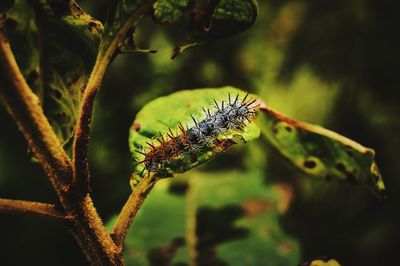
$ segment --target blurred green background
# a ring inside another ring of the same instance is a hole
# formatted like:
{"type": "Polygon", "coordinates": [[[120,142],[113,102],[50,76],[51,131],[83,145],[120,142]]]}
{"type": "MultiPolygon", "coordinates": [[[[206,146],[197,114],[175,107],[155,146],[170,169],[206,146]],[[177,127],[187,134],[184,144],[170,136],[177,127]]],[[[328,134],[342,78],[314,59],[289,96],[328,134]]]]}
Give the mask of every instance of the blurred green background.
{"type": "MultiPolygon", "coordinates": [[[[106,223],[117,213],[130,193],[129,180],[132,163],[127,142],[129,129],[135,115],[146,102],[163,95],[182,89],[231,85],[261,95],[271,107],[295,119],[322,125],[376,150],[376,160],[382,172],[387,189],[388,199],[381,201],[361,187],[316,181],[300,172],[267,148],[262,139],[235,148],[198,170],[187,173],[172,184],[162,181],[143,209],[128,238],[127,260],[148,257],[154,266],[167,262],[151,260],[153,249],[146,254],[135,254],[135,248],[147,249],[134,232],[147,226],[157,229],[153,233],[160,237],[167,231],[184,237],[188,219],[194,216],[199,226],[195,232],[199,238],[208,230],[214,230],[215,237],[207,240],[198,249],[201,264],[216,265],[294,265],[319,256],[334,257],[344,265],[398,265],[400,240],[398,203],[400,198],[398,151],[400,147],[399,91],[400,73],[400,38],[398,34],[400,3],[388,0],[286,1],[271,0],[259,2],[260,12],[255,25],[243,33],[190,50],[170,61],[171,52],[179,36],[145,18],[137,28],[137,45],[157,49],[159,53],[152,55],[136,54],[119,56],[111,65],[97,99],[90,150],[93,196],[96,207],[106,223]],[[207,206],[190,215],[191,210],[179,211],[190,205],[192,186],[203,197],[197,197],[196,204],[207,206]],[[254,229],[261,224],[269,231],[265,238],[256,239],[247,228],[254,229]],[[237,203],[245,193],[248,200],[262,200],[260,204],[237,203]],[[258,260],[247,260],[235,252],[251,252],[258,260]],[[212,194],[222,187],[230,188],[232,194],[212,194]],[[261,212],[262,216],[252,216],[252,212],[261,212]],[[216,260],[203,262],[201,258],[211,258],[216,260]],[[249,234],[253,236],[249,242],[244,241],[249,234]],[[258,206],[255,211],[245,206],[258,206]]],[[[84,257],[73,239],[63,227],[53,222],[38,218],[21,217],[9,214],[1,214],[0,265],[86,265],[84,257]]],[[[26,143],[3,106],[0,111],[0,197],[55,202],[55,194],[39,166],[29,161],[26,143]]],[[[89,13],[102,21],[105,17],[107,1],[83,1],[79,4],[89,13]]],[[[178,265],[186,259],[182,251],[172,250],[176,255],[170,263],[178,265]]],[[[181,246],[180,239],[171,240],[169,247],[181,246]]]]}

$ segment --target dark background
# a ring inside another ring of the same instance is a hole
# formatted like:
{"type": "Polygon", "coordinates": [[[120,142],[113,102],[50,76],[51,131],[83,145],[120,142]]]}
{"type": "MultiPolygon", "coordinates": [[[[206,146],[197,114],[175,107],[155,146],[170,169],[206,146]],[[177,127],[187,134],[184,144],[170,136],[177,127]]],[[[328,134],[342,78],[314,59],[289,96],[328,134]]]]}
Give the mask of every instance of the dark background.
{"type": "MultiPolygon", "coordinates": [[[[167,35],[166,31],[147,18],[139,26],[137,36],[139,45],[160,50],[156,55],[123,55],[114,61],[105,78],[96,103],[93,135],[90,148],[93,196],[96,207],[105,221],[119,210],[129,194],[128,178],[132,167],[127,143],[129,126],[140,107],[153,98],[181,89],[231,85],[260,94],[275,109],[293,118],[322,125],[376,150],[378,163],[387,188],[388,198],[382,202],[360,188],[317,183],[271,153],[267,163],[273,180],[285,180],[295,187],[295,197],[289,211],[281,220],[286,232],[298,240],[302,251],[302,261],[319,256],[335,257],[345,265],[397,265],[400,239],[398,202],[400,197],[398,152],[399,148],[400,118],[399,92],[400,70],[399,2],[386,0],[286,1],[272,1],[260,2],[260,15],[254,26],[242,34],[213,42],[188,51],[174,60],[170,60],[172,41],[179,36],[167,35]],[[309,183],[319,189],[306,189],[309,183]]],[[[22,217],[9,214],[0,214],[0,259],[2,265],[85,265],[83,255],[66,229],[46,219],[22,217]]],[[[30,162],[25,141],[3,106],[0,111],[0,197],[54,202],[57,198],[39,165],[30,162]]],[[[80,1],[83,8],[100,20],[104,19],[107,1],[80,1]]]]}

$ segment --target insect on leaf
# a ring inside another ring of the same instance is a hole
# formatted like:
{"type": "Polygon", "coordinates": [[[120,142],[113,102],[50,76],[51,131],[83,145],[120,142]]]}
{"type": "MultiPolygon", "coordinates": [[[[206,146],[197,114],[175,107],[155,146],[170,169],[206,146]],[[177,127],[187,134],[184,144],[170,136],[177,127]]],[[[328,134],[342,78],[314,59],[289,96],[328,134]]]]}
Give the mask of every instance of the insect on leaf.
{"type": "Polygon", "coordinates": [[[177,92],[167,96],[158,98],[150,102],[138,113],[130,131],[129,143],[135,165],[136,180],[132,180],[133,185],[145,175],[152,173],[161,178],[184,172],[205,162],[237,143],[250,141],[259,137],[260,132],[258,127],[251,122],[258,110],[258,102],[254,95],[247,95],[246,92],[230,87],[215,89],[203,89],[177,92]]]}

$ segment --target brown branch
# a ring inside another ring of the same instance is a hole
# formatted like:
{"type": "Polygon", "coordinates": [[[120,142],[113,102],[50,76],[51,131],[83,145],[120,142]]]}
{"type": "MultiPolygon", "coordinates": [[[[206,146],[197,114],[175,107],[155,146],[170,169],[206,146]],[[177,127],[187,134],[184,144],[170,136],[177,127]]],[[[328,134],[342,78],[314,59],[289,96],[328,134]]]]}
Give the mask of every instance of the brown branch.
{"type": "Polygon", "coordinates": [[[89,192],[90,173],[88,163],[88,153],[89,141],[91,130],[91,124],[94,102],[106,70],[112,59],[118,47],[124,40],[128,31],[130,30],[143,15],[148,10],[152,7],[153,1],[145,1],[145,3],[138,7],[117,33],[112,42],[108,44],[104,41],[100,44],[99,53],[97,57],[96,62],[85,89],[82,98],[82,102],[76,127],[73,144],[73,174],[74,183],[83,194],[89,192]]]}
{"type": "MultiPolygon", "coordinates": [[[[72,165],[61,144],[44,114],[37,97],[32,91],[26,82],[16,62],[8,41],[5,36],[3,26],[0,20],[0,94],[8,110],[15,120],[27,141],[34,155],[42,165],[57,193],[66,216],[66,224],[81,247],[87,258],[92,265],[124,265],[120,250],[106,231],[89,195],[89,183],[88,150],[93,104],[104,74],[117,48],[124,39],[127,32],[152,5],[152,1],[145,1],[132,15],[118,32],[113,40],[106,48],[101,45],[99,54],[83,95],[82,103],[74,137],[73,150],[73,160],[72,165]]],[[[143,191],[144,194],[137,195],[139,208],[144,199],[140,200],[147,191],[143,191]]]]}
{"type": "Polygon", "coordinates": [[[87,194],[82,200],[82,203],[76,206],[75,210],[67,215],[70,222],[70,230],[77,241],[80,245],[91,265],[102,265],[106,266],[111,265],[116,265],[120,266],[124,265],[122,257],[119,252],[119,251],[105,228],[93,204],[91,197],[87,194]]]}
{"type": "Polygon", "coordinates": [[[76,190],[69,187],[72,180],[72,169],[71,164],[67,156],[43,112],[37,97],[32,91],[26,82],[16,62],[8,41],[5,36],[4,30],[0,20],[0,94],[8,110],[15,120],[27,141],[35,156],[42,165],[57,193],[63,208],[67,214],[68,227],[77,240],[89,261],[94,265],[123,265],[122,258],[119,254],[113,241],[106,231],[92,203],[90,196],[86,194],[82,197],[77,197],[76,190]]]}
{"type": "Polygon", "coordinates": [[[12,52],[8,41],[5,36],[3,29],[0,24],[0,94],[9,112],[13,117],[28,143],[35,157],[39,160],[57,191],[68,191],[68,185],[71,181],[72,171],[71,164],[57,137],[44,114],[38,98],[32,91],[28,85],[19,69],[12,52]]]}
{"type": "Polygon", "coordinates": [[[124,241],[129,228],[133,220],[143,203],[149,193],[156,183],[151,176],[145,176],[139,183],[132,192],[127,201],[123,207],[115,223],[112,234],[112,237],[120,252],[122,252],[123,248],[124,241]]]}
{"type": "Polygon", "coordinates": [[[0,212],[5,212],[21,214],[31,214],[36,216],[50,218],[54,220],[61,221],[65,220],[64,213],[56,208],[55,205],[37,202],[20,200],[6,199],[0,199],[0,212]]]}

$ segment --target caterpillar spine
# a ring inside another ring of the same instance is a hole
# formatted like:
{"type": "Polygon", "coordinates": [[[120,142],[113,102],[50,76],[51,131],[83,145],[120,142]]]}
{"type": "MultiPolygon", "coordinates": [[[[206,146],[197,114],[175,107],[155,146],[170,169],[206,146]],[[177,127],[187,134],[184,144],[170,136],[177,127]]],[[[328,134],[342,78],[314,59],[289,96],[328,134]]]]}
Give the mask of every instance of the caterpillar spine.
{"type": "Polygon", "coordinates": [[[229,130],[243,131],[245,126],[253,120],[258,109],[258,105],[256,103],[256,99],[248,99],[248,92],[240,101],[238,93],[234,99],[228,93],[228,99],[219,103],[214,99],[214,110],[212,113],[209,108],[203,108],[203,112],[205,116],[204,120],[199,121],[191,114],[191,118],[193,122],[193,126],[184,125],[179,122],[176,134],[169,128],[168,132],[164,135],[160,132],[158,137],[154,138],[158,145],[147,141],[147,147],[136,151],[144,156],[143,160],[136,163],[144,166],[140,174],[141,178],[146,170],[148,174],[159,172],[160,169],[173,162],[175,158],[183,154],[193,155],[195,156],[205,150],[211,148],[215,139],[229,130]]]}

